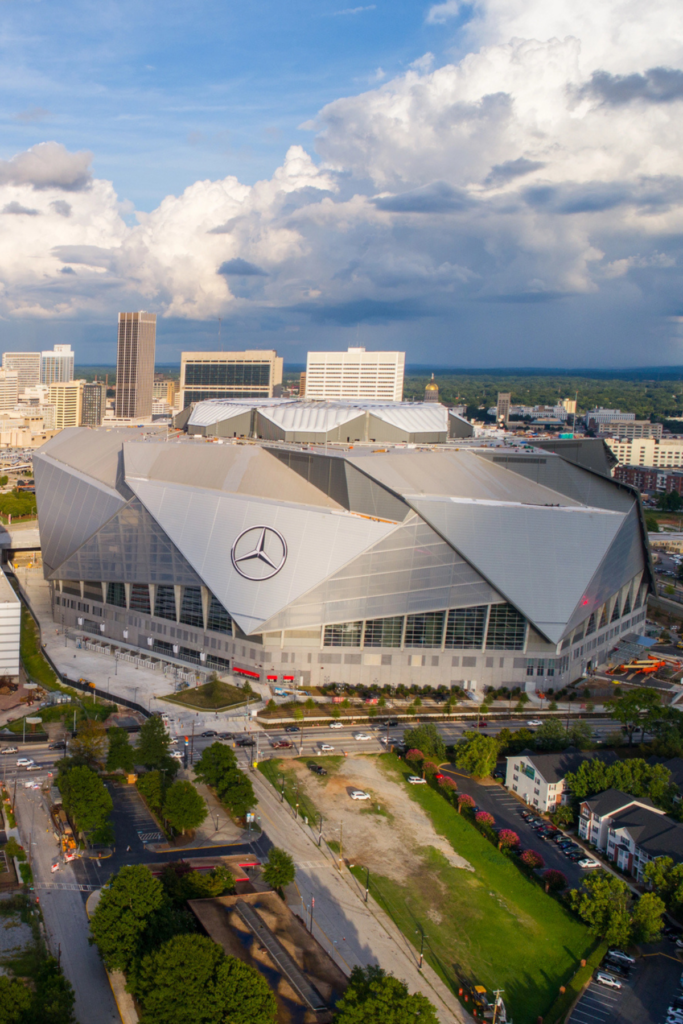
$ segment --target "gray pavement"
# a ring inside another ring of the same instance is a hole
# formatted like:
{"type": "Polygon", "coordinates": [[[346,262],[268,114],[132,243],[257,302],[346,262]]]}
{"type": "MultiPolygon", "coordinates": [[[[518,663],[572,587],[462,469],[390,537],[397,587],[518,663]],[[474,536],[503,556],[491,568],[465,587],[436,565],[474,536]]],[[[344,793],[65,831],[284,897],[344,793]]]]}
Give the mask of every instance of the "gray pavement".
{"type": "Polygon", "coordinates": [[[598,984],[593,978],[569,1017],[568,1024],[664,1024],[667,1009],[673,999],[680,991],[679,981],[683,967],[683,963],[676,957],[674,948],[670,943],[663,942],[643,948],[646,955],[638,958],[635,968],[628,979],[620,978],[622,986],[618,991],[598,984]]]}
{"type": "Polygon", "coordinates": [[[16,811],[20,837],[25,849],[31,851],[31,859],[35,882],[39,884],[58,881],[63,884],[74,884],[74,889],[37,889],[46,929],[49,949],[55,957],[60,956],[63,970],[74,989],[76,998],[75,1011],[79,1024],[120,1024],[121,1019],[104,969],[95,947],[89,944],[89,929],[83,894],[76,889],[77,881],[71,864],[63,864],[59,872],[51,874],[51,864],[58,851],[46,809],[39,791],[18,786],[17,791],[16,811]]]}

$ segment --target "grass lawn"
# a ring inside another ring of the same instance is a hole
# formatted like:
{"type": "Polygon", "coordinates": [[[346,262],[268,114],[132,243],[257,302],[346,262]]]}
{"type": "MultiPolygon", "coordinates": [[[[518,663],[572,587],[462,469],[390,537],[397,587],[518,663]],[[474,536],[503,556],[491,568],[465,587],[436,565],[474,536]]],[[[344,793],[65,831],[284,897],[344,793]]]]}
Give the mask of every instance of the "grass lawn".
{"type": "Polygon", "coordinates": [[[57,676],[43,656],[40,648],[38,628],[33,618],[24,605],[21,607],[21,628],[20,651],[21,659],[27,674],[32,681],[38,683],[47,690],[54,690],[60,688],[57,676]]]}
{"type": "MultiPolygon", "coordinates": [[[[189,688],[176,694],[172,697],[163,698],[172,702],[195,708],[202,708],[210,710],[219,710],[239,704],[245,704],[249,695],[237,687],[222,681],[211,681],[201,686],[189,688]]],[[[254,697],[255,702],[258,697],[254,697]]]]}
{"type": "MultiPolygon", "coordinates": [[[[273,786],[278,793],[282,793],[284,783],[284,797],[293,809],[298,802],[300,816],[307,817],[310,822],[318,821],[319,813],[313,802],[300,786],[295,772],[291,768],[287,769],[283,768],[281,759],[272,759],[258,763],[258,768],[273,786]]],[[[342,761],[343,757],[331,757],[329,758],[315,758],[316,762],[321,764],[331,770],[338,768],[338,763],[342,761]],[[327,762],[338,762],[334,764],[327,764],[327,762]]],[[[304,762],[312,758],[296,758],[304,762]]]]}
{"type": "MultiPolygon", "coordinates": [[[[404,783],[408,797],[418,802],[431,819],[438,834],[447,838],[455,851],[467,859],[474,868],[474,873],[452,867],[441,853],[430,846],[424,850],[423,870],[406,885],[376,874],[370,878],[371,894],[396,922],[409,940],[419,949],[421,930],[425,936],[425,954],[431,964],[456,992],[461,981],[484,984],[489,989],[502,988],[508,1011],[517,1024],[533,1024],[550,1009],[562,984],[566,984],[595,943],[585,927],[534,882],[525,877],[513,861],[495,848],[432,787],[412,787],[404,783]]],[[[400,780],[409,774],[407,767],[393,754],[379,755],[383,764],[400,780]]],[[[365,873],[361,864],[355,870],[364,883],[365,873]]]]}
{"type": "MultiPolygon", "coordinates": [[[[8,723],[7,727],[12,733],[22,734],[24,729],[23,718],[35,716],[41,718],[43,724],[62,721],[66,729],[72,731],[75,711],[77,723],[86,718],[104,721],[111,713],[116,711],[116,704],[105,704],[100,702],[94,705],[90,699],[75,703],[50,706],[40,708],[23,706],[18,710],[22,716],[8,723]]],[[[29,726],[25,729],[27,738],[33,733],[43,733],[42,725],[29,726]]]]}

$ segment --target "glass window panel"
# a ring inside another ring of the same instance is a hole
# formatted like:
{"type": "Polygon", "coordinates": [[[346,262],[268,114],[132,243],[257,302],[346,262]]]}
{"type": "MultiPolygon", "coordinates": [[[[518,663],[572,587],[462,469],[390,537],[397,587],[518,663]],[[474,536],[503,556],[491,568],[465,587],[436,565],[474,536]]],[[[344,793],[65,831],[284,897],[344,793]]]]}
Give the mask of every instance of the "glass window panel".
{"type": "Polygon", "coordinates": [[[588,621],[586,628],[585,635],[588,636],[596,631],[596,617],[595,613],[592,613],[588,621]]]}
{"type": "Polygon", "coordinates": [[[607,615],[607,605],[603,606],[600,618],[600,622],[598,628],[601,629],[606,626],[607,626],[608,622],[607,615]]]}
{"type": "Polygon", "coordinates": [[[198,627],[203,629],[203,615],[201,591],[201,587],[184,587],[182,598],[180,618],[180,622],[184,624],[198,627]]]}
{"type": "Polygon", "coordinates": [[[630,613],[632,609],[631,606],[631,597],[630,590],[627,594],[623,609],[622,610],[622,617],[630,613]]]}
{"type": "Polygon", "coordinates": [[[445,612],[431,612],[408,616],[406,622],[405,647],[440,647],[442,642],[444,618],[445,612]]]}
{"type": "Polygon", "coordinates": [[[547,676],[554,676],[555,672],[555,659],[549,659],[548,662],[547,672],[547,676]]]}
{"type": "MultiPolygon", "coordinates": [[[[198,363],[186,363],[185,374],[185,386],[206,387],[268,387],[270,382],[270,364],[218,363],[198,363]]],[[[224,397],[226,393],[222,392],[217,397],[224,397]]]]}
{"type": "Polygon", "coordinates": [[[616,621],[620,618],[620,602],[618,596],[615,603],[613,612],[611,618],[612,623],[616,621]]]}
{"type": "Polygon", "coordinates": [[[131,610],[139,611],[146,614],[151,614],[149,588],[148,584],[132,584],[131,588],[130,607],[131,610]]]}
{"type": "Polygon", "coordinates": [[[484,633],[486,623],[487,605],[468,608],[452,609],[448,612],[446,631],[445,647],[449,649],[481,649],[483,645],[484,633]]]}
{"type": "Polygon", "coordinates": [[[112,605],[126,608],[126,602],[125,587],[123,583],[119,582],[112,582],[107,584],[107,603],[112,605]]]}
{"type": "Polygon", "coordinates": [[[491,605],[490,609],[486,643],[487,649],[514,650],[523,650],[526,636],[526,621],[522,615],[508,603],[491,605]]]}
{"type": "Polygon", "coordinates": [[[364,642],[364,647],[400,647],[403,628],[403,615],[394,617],[366,621],[365,625],[364,642]]]}
{"type": "Polygon", "coordinates": [[[158,585],[156,588],[155,605],[154,615],[157,617],[163,618],[175,621],[176,619],[175,591],[173,586],[158,585]]]}
{"type": "Polygon", "coordinates": [[[220,632],[229,635],[233,633],[231,616],[213,594],[211,596],[208,617],[207,629],[211,631],[220,632]]]}
{"type": "Polygon", "coordinates": [[[325,626],[324,633],[324,646],[345,647],[360,647],[362,627],[362,622],[349,622],[325,626]]]}
{"type": "Polygon", "coordinates": [[[102,587],[100,582],[96,581],[92,582],[88,581],[84,583],[84,597],[102,603],[102,587]]]}

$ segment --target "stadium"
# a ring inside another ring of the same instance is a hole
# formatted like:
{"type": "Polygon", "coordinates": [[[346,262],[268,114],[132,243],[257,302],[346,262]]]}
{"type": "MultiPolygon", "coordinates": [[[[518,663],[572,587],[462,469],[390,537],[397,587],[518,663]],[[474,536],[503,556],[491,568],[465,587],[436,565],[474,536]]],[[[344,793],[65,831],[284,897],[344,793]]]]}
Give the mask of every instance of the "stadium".
{"type": "Polygon", "coordinates": [[[561,687],[603,661],[619,636],[642,623],[652,578],[646,536],[636,492],[597,469],[579,465],[576,445],[562,455],[542,448],[495,446],[469,441],[426,447],[337,444],[316,446],[270,441],[167,436],[157,429],[70,429],[62,430],[33,456],[45,576],[50,582],[55,622],[168,660],[278,684],[457,685],[475,695],[492,686],[561,687]]]}

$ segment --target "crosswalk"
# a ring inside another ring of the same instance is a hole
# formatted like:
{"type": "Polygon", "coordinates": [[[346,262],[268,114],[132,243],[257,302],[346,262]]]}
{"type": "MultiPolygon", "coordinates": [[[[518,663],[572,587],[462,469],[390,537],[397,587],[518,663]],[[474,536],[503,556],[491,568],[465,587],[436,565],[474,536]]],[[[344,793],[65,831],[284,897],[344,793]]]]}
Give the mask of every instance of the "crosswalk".
{"type": "Polygon", "coordinates": [[[159,830],[152,830],[136,829],[139,838],[143,843],[158,842],[163,841],[164,837],[163,833],[159,830]]]}
{"type": "Polygon", "coordinates": [[[36,882],[33,889],[40,890],[52,890],[71,891],[90,892],[95,891],[102,887],[98,885],[83,884],[71,883],[44,882],[36,882]]]}

